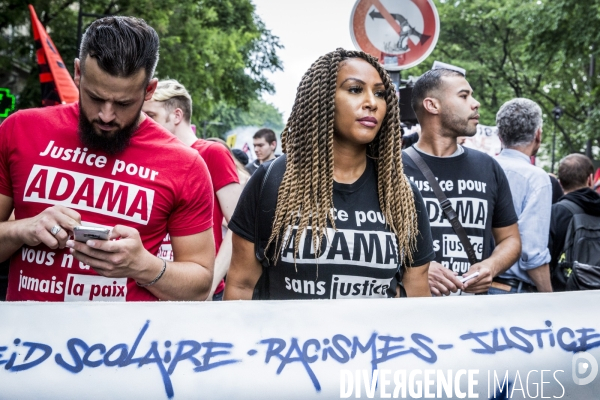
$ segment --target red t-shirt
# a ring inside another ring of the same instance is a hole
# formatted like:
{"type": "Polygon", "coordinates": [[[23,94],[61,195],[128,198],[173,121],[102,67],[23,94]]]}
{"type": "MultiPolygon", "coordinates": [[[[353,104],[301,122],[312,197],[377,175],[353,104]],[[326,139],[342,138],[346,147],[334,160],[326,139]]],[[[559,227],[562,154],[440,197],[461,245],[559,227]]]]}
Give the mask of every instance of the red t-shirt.
{"type": "Polygon", "coordinates": [[[239,183],[239,179],[234,161],[229,150],[220,143],[198,139],[191,147],[197,151],[206,163],[211,179],[215,196],[215,204],[213,212],[213,231],[215,239],[216,251],[218,252],[223,239],[221,227],[223,219],[223,214],[219,203],[216,194],[220,189],[232,183],[239,183]]]}
{"type": "MultiPolygon", "coordinates": [[[[85,148],[79,140],[77,131],[79,110],[76,104],[19,111],[0,124],[0,193],[13,198],[16,220],[36,216],[50,206],[58,204],[75,210],[81,214],[83,225],[111,227],[118,224],[127,225],[138,230],[145,248],[152,254],[156,254],[167,230],[174,236],[186,236],[203,232],[212,226],[213,191],[205,163],[197,152],[190,149],[149,118],[142,122],[125,151],[115,156],[85,148]]],[[[44,245],[32,247],[25,245],[11,257],[7,300],[76,301],[149,301],[157,298],[148,291],[136,285],[131,278],[104,278],[69,254],[69,248],[53,250],[44,245]]]]}
{"type": "MultiPolygon", "coordinates": [[[[213,230],[216,252],[218,253],[223,237],[221,226],[223,218],[223,214],[216,194],[220,189],[232,183],[239,183],[239,179],[234,161],[229,150],[220,143],[199,139],[190,146],[197,151],[203,159],[207,165],[215,195],[215,200],[213,212],[213,230]]],[[[170,235],[166,235],[158,255],[168,260],[172,260],[173,256],[171,244],[170,235]]],[[[214,293],[220,293],[225,286],[222,280],[214,293]]]]}

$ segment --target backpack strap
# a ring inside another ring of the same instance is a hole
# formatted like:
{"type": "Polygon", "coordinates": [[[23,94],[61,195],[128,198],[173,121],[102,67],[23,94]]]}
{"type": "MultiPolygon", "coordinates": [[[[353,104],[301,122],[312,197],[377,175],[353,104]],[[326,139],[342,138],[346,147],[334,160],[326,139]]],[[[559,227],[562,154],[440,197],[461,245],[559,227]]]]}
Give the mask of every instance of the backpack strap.
{"type": "Polygon", "coordinates": [[[582,214],[586,212],[579,206],[579,205],[572,201],[567,199],[564,199],[557,203],[557,204],[564,207],[574,215],[578,214],[582,214]]]}
{"type": "Polygon", "coordinates": [[[254,247],[255,255],[262,267],[262,273],[253,291],[252,300],[270,300],[270,287],[269,272],[270,256],[273,252],[269,255],[266,254],[266,247],[271,234],[277,202],[278,192],[286,167],[286,157],[284,155],[270,162],[268,166],[263,164],[267,170],[262,180],[255,212],[255,226],[254,247]]]}
{"type": "Polygon", "coordinates": [[[270,262],[265,253],[268,241],[271,235],[277,202],[278,191],[286,169],[286,155],[283,155],[270,162],[262,181],[255,213],[255,234],[254,239],[255,255],[264,267],[268,267],[270,262]]]}
{"type": "Polygon", "coordinates": [[[575,236],[578,225],[577,219],[575,217],[581,214],[585,214],[585,212],[581,206],[572,201],[567,199],[564,199],[557,203],[557,204],[565,208],[572,213],[572,217],[567,228],[567,231],[565,235],[565,239],[563,247],[561,254],[565,254],[568,265],[577,260],[573,260],[572,247],[574,243],[575,236]]]}
{"type": "Polygon", "coordinates": [[[475,264],[479,262],[476,256],[472,245],[465,230],[459,220],[456,212],[453,208],[451,203],[442,190],[438,182],[435,178],[431,170],[418,152],[412,146],[404,150],[404,153],[410,157],[428,181],[436,196],[443,211],[462,244],[471,265],[475,264]]]}
{"type": "MultiPolygon", "coordinates": [[[[568,250],[573,244],[573,237],[575,228],[574,225],[574,218],[571,218],[570,222],[567,228],[567,231],[565,235],[565,239],[563,247],[561,254],[567,254],[568,250]]],[[[557,205],[561,206],[571,212],[572,216],[573,217],[578,214],[584,213],[584,210],[578,205],[572,201],[567,199],[564,199],[557,203],[557,205]]]]}

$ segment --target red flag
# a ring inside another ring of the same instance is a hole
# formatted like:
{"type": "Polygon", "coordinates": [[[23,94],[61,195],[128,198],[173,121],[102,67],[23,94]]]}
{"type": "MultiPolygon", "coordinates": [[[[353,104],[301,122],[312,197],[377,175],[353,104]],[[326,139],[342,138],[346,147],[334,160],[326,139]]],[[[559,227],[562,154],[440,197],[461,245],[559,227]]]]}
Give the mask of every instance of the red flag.
{"type": "Polygon", "coordinates": [[[79,92],[75,84],[54,44],[39,20],[32,5],[29,5],[37,57],[40,74],[40,79],[42,90],[42,106],[50,106],[60,104],[77,102],[79,96],[79,92]]]}

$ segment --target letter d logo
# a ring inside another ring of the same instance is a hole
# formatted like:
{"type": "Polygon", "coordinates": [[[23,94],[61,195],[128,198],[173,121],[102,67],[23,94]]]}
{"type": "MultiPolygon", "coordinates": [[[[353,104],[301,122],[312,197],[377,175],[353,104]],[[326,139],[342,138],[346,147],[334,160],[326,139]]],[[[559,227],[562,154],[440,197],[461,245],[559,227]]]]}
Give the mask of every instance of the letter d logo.
{"type": "Polygon", "coordinates": [[[575,384],[580,385],[586,385],[592,382],[596,377],[598,373],[598,362],[592,355],[585,352],[578,352],[573,355],[572,362],[572,377],[575,384]]]}

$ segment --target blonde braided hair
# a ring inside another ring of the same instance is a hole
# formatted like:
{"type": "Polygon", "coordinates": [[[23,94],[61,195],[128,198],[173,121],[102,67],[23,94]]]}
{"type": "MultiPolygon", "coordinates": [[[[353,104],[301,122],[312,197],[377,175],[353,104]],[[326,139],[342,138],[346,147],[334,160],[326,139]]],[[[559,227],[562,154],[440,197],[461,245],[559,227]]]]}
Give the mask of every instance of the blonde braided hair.
{"type": "Polygon", "coordinates": [[[313,249],[317,258],[321,255],[322,241],[326,240],[327,220],[335,230],[335,223],[331,211],[333,207],[333,153],[335,96],[337,76],[341,62],[349,58],[362,58],[376,69],[385,86],[387,110],[379,132],[367,148],[367,155],[376,161],[379,204],[388,226],[397,237],[400,257],[406,256],[412,264],[418,231],[416,213],[412,190],[403,172],[399,105],[395,89],[389,76],[375,58],[363,52],[338,49],[317,59],[304,75],[299,85],[294,105],[282,135],[282,147],[287,156],[285,173],[279,188],[274,222],[267,247],[275,246],[274,263],[283,248],[288,246],[294,224],[298,226],[294,242],[294,259],[296,259],[302,234],[310,224],[312,228],[313,249]],[[288,233],[283,231],[290,226],[288,233]]]}

